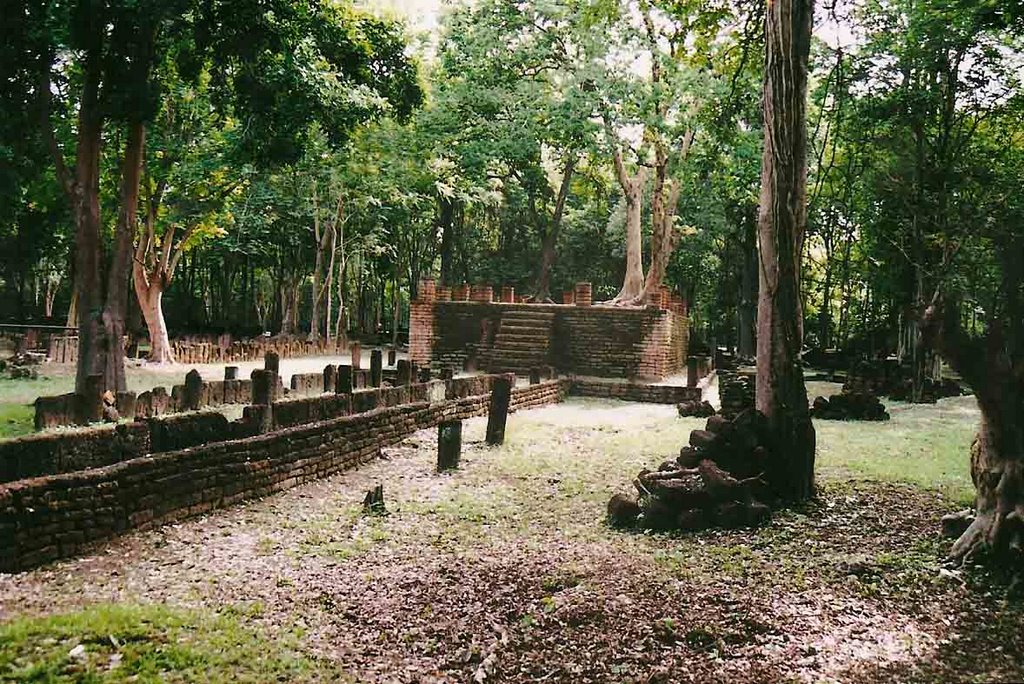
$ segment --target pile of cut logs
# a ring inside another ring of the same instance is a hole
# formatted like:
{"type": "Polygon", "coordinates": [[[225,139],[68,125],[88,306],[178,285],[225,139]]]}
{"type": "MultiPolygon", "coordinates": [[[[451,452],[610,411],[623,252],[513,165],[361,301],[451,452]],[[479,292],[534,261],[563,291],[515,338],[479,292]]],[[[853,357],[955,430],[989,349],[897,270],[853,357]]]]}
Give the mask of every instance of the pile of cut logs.
{"type": "Polygon", "coordinates": [[[834,395],[827,399],[821,396],[817,397],[812,404],[811,414],[815,418],[831,420],[874,421],[884,421],[889,420],[890,416],[877,396],[869,392],[845,392],[834,395]]]}
{"type": "Polygon", "coordinates": [[[682,417],[692,417],[705,418],[715,415],[716,411],[712,405],[708,401],[693,400],[681,402],[677,406],[678,413],[682,417]]]}
{"type": "Polygon", "coordinates": [[[721,402],[721,414],[727,418],[735,417],[744,411],[753,408],[755,404],[755,379],[749,375],[726,371],[718,373],[719,391],[721,402]]]}
{"type": "Polygon", "coordinates": [[[764,523],[770,518],[771,509],[765,502],[770,500],[769,486],[762,476],[768,466],[768,451],[764,445],[767,429],[764,416],[753,410],[746,410],[731,421],[719,415],[709,418],[705,430],[692,430],[689,445],[683,447],[677,460],[664,462],[656,471],[642,470],[634,481],[637,495],[615,494],[608,503],[608,518],[612,525],[624,527],[636,526],[658,530],[676,529],[690,531],[714,527],[730,528],[754,526],[764,523]]]}

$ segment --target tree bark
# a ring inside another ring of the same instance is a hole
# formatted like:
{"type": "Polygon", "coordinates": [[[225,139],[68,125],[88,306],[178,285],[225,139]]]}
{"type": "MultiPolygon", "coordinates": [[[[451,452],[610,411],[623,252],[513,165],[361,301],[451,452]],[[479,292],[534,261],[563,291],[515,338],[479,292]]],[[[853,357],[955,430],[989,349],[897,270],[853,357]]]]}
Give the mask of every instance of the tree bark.
{"type": "Polygon", "coordinates": [[[974,391],[982,416],[977,436],[971,448],[971,472],[976,491],[974,519],[951,548],[951,558],[961,561],[969,560],[980,552],[989,552],[999,557],[1020,553],[1024,546],[1024,239],[1014,236],[1008,245],[997,246],[1002,268],[1001,298],[1005,305],[1000,312],[994,309],[984,338],[969,337],[961,328],[959,307],[952,303],[933,300],[923,317],[922,332],[930,349],[936,350],[974,391]]]}
{"type": "Polygon", "coordinates": [[[750,358],[756,356],[756,335],[758,296],[758,282],[759,274],[758,261],[757,210],[755,206],[749,205],[742,210],[741,243],[742,256],[740,280],[740,290],[738,324],[738,351],[741,357],[750,358]]]}
{"type": "Polygon", "coordinates": [[[571,184],[572,179],[578,159],[575,154],[571,154],[565,164],[552,218],[543,239],[541,253],[541,261],[535,285],[532,299],[537,302],[551,302],[550,283],[550,275],[556,256],[556,249],[565,207],[571,184]]]}
{"type": "Polygon", "coordinates": [[[766,11],[766,55],[764,85],[764,140],[758,231],[760,253],[757,358],[756,406],[768,419],[772,437],[772,456],[766,476],[776,494],[784,500],[796,501],[812,497],[814,490],[815,431],[811,422],[800,360],[802,339],[799,277],[806,218],[806,105],[807,71],[813,10],[813,0],[773,0],[766,11]]]}
{"type": "Polygon", "coordinates": [[[623,285],[619,293],[611,302],[616,303],[632,303],[642,296],[645,282],[642,259],[642,238],[641,225],[643,198],[643,191],[646,179],[646,169],[642,166],[638,167],[636,174],[630,177],[625,168],[621,150],[616,148],[613,157],[617,179],[623,191],[626,203],[626,265],[623,285]]]}

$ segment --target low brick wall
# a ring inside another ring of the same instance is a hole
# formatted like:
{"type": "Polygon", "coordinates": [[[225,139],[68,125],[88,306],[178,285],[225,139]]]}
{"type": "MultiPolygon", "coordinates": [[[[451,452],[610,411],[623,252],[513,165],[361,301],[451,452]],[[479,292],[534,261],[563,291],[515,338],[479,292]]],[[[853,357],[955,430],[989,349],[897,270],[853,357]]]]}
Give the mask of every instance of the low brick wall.
{"type": "MultiPolygon", "coordinates": [[[[487,414],[490,396],[486,393],[455,399],[443,399],[398,405],[279,430],[262,435],[141,457],[78,472],[26,479],[0,486],[0,571],[13,572],[83,552],[92,544],[110,539],[130,529],[143,529],[231,505],[245,499],[264,496],[351,468],[376,455],[381,447],[397,443],[418,430],[432,427],[443,421],[464,419],[487,414]]],[[[514,389],[511,406],[520,409],[556,401],[563,396],[569,381],[559,380],[514,389]]],[[[430,383],[398,389],[412,396],[422,392],[439,396],[439,391],[430,383]]],[[[455,388],[476,387],[485,380],[471,379],[464,382],[452,381],[455,388]]],[[[377,394],[378,401],[384,396],[379,389],[359,394],[377,394]]]]}
{"type": "Polygon", "coordinates": [[[573,396],[615,399],[634,402],[666,404],[675,404],[685,401],[700,400],[703,392],[698,388],[690,388],[682,386],[669,385],[638,384],[634,383],[574,379],[568,394],[573,396]]]}
{"type": "Polygon", "coordinates": [[[116,425],[107,425],[35,435],[0,441],[0,482],[10,482],[16,480],[103,466],[141,456],[150,452],[150,427],[145,423],[129,423],[116,425]]]}

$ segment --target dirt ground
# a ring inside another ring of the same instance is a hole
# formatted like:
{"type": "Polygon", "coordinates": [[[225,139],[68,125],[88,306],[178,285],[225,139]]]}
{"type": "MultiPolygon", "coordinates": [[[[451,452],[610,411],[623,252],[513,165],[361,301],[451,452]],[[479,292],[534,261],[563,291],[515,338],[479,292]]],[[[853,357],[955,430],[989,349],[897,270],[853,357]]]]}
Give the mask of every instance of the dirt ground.
{"type": "Polygon", "coordinates": [[[1024,681],[1024,617],[1019,604],[1004,602],[1001,580],[977,569],[951,570],[941,565],[947,542],[938,536],[938,517],[963,505],[966,451],[956,485],[940,489],[914,484],[912,474],[930,454],[906,447],[897,473],[859,457],[866,439],[878,441],[938,412],[959,440],[969,441],[975,415],[967,398],[906,409],[889,424],[819,424],[821,487],[817,502],[779,515],[763,530],[676,535],[620,533],[603,524],[604,505],[611,492],[626,488],[637,470],[675,452],[700,421],[675,417],[672,408],[582,399],[511,416],[506,445],[489,449],[482,444],[485,419],[467,421],[462,469],[442,476],[434,472],[436,434],[422,431],[368,466],[262,500],[158,530],[127,535],[87,556],[16,576],[0,576],[0,619],[63,614],[96,605],[162,605],[216,613],[230,609],[270,644],[298,635],[298,651],[334,674],[309,674],[309,681],[404,682],[713,682],[1024,681]],[[379,482],[384,485],[389,515],[365,517],[359,509],[364,493],[379,482]]]}

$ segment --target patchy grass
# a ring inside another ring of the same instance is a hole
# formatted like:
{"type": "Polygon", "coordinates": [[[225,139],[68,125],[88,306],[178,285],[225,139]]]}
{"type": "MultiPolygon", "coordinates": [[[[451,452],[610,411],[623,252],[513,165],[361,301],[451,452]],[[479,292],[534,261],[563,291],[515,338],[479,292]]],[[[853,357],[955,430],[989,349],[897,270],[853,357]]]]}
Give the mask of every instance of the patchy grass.
{"type": "Polygon", "coordinates": [[[865,423],[819,420],[815,422],[818,447],[817,465],[819,476],[832,479],[848,477],[869,478],[910,483],[939,490],[955,500],[967,503],[973,499],[973,488],[969,471],[969,448],[978,424],[978,413],[973,396],[941,400],[937,405],[917,405],[895,402],[886,403],[893,419],[884,423],[865,423]]]}
{"type": "MultiPolygon", "coordinates": [[[[777,514],[765,529],[684,534],[621,533],[603,524],[605,502],[615,490],[629,489],[637,470],[674,456],[701,421],[677,418],[673,408],[583,399],[511,416],[505,445],[493,449],[483,445],[484,419],[465,422],[462,467],[453,473],[435,473],[435,433],[428,430],[385,452],[384,458],[347,473],[209,516],[121,538],[90,557],[0,580],[0,614],[11,623],[12,615],[60,615],[117,596],[137,604],[166,603],[173,615],[184,615],[170,642],[198,644],[255,624],[270,642],[267,666],[210,657],[201,679],[214,681],[241,678],[311,679],[324,662],[355,681],[520,682],[1007,681],[1024,680],[1024,615],[1002,602],[1001,587],[982,571],[950,571],[941,564],[949,543],[938,536],[938,517],[959,507],[969,487],[967,447],[977,418],[968,398],[932,406],[893,406],[893,420],[884,424],[818,423],[820,496],[808,505],[777,514]],[[364,516],[359,505],[367,489],[383,483],[388,515],[364,516]],[[295,675],[274,663],[291,662],[304,662],[295,675]]],[[[68,640],[48,618],[40,618],[41,639],[68,640]]],[[[22,649],[22,668],[51,657],[22,649]]],[[[175,667],[161,677],[172,680],[186,670],[175,667]]],[[[62,641],[53,658],[75,646],[62,641]]]]}
{"type": "Polygon", "coordinates": [[[98,604],[85,609],[46,617],[18,618],[0,626],[0,682],[121,682],[144,681],[179,682],[252,682],[285,681],[294,682],[339,681],[340,674],[333,668],[299,653],[301,629],[269,639],[243,623],[254,614],[252,607],[226,608],[219,613],[176,610],[164,606],[98,604]]]}

